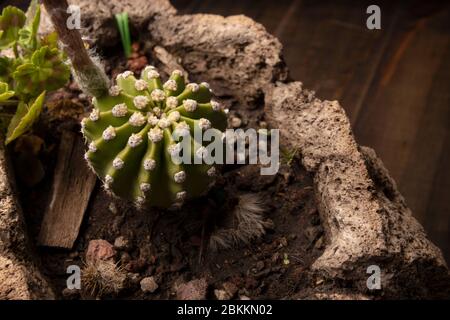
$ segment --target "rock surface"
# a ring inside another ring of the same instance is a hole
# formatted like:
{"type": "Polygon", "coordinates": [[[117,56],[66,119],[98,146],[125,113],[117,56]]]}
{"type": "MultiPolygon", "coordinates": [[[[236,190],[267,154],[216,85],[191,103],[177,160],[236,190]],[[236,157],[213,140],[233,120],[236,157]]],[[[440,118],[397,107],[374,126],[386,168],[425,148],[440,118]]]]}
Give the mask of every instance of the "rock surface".
{"type": "Polygon", "coordinates": [[[12,182],[15,179],[8,169],[12,167],[7,163],[7,158],[5,154],[4,141],[0,139],[0,300],[9,299],[54,299],[54,294],[44,277],[39,272],[36,261],[31,249],[25,226],[21,209],[17,201],[12,182]]]}
{"type": "MultiPolygon", "coordinates": [[[[114,46],[120,43],[120,38],[114,15],[118,13],[127,12],[129,17],[131,32],[135,35],[137,30],[141,30],[145,28],[150,21],[157,18],[162,15],[166,16],[175,14],[176,10],[170,5],[169,1],[163,0],[125,0],[117,1],[100,0],[96,1],[82,0],[68,0],[69,5],[74,5],[79,7],[81,15],[81,32],[85,40],[101,47],[109,47],[114,46]]],[[[51,22],[45,12],[41,17],[40,33],[46,33],[52,30],[51,22]]]]}

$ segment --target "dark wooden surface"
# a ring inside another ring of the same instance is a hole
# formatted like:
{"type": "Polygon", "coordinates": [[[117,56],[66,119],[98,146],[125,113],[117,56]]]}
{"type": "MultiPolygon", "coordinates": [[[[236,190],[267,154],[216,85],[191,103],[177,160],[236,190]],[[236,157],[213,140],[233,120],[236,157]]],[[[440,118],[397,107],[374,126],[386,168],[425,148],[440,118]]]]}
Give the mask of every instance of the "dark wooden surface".
{"type": "Polygon", "coordinates": [[[283,43],[285,59],[291,71],[292,78],[303,82],[305,86],[316,91],[318,96],[324,99],[339,99],[351,120],[358,143],[374,148],[394,177],[414,214],[425,227],[431,239],[442,248],[450,261],[450,40],[450,10],[448,1],[415,1],[271,0],[242,0],[238,1],[220,0],[172,0],[181,13],[212,13],[226,15],[244,14],[261,23],[283,43]],[[382,12],[382,30],[373,31],[366,29],[366,8],[371,4],[379,4],[382,12]]]}

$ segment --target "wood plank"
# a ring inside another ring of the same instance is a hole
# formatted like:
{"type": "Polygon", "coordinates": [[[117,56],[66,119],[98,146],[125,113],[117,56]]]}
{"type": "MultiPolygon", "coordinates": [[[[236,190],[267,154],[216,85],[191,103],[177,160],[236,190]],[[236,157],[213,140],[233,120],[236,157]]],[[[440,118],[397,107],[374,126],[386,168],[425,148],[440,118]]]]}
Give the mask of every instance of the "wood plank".
{"type": "Polygon", "coordinates": [[[89,199],[95,185],[96,177],[87,166],[83,157],[85,147],[81,137],[73,132],[67,131],[63,131],[58,153],[58,157],[53,180],[50,202],[44,215],[38,240],[39,245],[71,249],[76,240],[83,217],[88,205],[89,199]]]}
{"type": "MultiPolygon", "coordinates": [[[[320,98],[333,100],[338,98],[352,121],[355,118],[369,87],[392,32],[399,8],[390,1],[382,1],[382,30],[376,31],[371,31],[366,28],[366,8],[372,3],[368,0],[361,1],[356,4],[345,0],[330,1],[296,0],[280,0],[275,2],[266,0],[258,1],[257,5],[252,1],[245,0],[237,2],[220,0],[200,1],[196,7],[188,7],[193,12],[215,13],[225,15],[244,14],[263,24],[268,31],[278,36],[284,47],[284,56],[291,72],[292,77],[301,81],[309,88],[316,91],[320,98]]],[[[181,0],[177,0],[173,2],[175,6],[181,0]]]]}
{"type": "Polygon", "coordinates": [[[404,17],[391,43],[376,80],[369,93],[368,98],[355,126],[355,132],[360,143],[374,148],[382,159],[400,187],[415,215],[423,222],[425,218],[428,198],[433,182],[433,174],[441,153],[448,125],[448,85],[449,81],[448,54],[449,36],[443,29],[450,19],[449,11],[447,10],[429,17],[404,17]]]}
{"type": "Polygon", "coordinates": [[[368,30],[366,26],[366,9],[371,1],[360,1],[356,3],[350,3],[346,1],[323,1],[303,0],[293,19],[279,35],[284,47],[285,58],[293,78],[302,81],[306,87],[316,91],[318,96],[323,99],[339,100],[353,123],[358,110],[371,82],[391,34],[395,21],[398,8],[390,2],[383,3],[382,30],[368,30]]]}

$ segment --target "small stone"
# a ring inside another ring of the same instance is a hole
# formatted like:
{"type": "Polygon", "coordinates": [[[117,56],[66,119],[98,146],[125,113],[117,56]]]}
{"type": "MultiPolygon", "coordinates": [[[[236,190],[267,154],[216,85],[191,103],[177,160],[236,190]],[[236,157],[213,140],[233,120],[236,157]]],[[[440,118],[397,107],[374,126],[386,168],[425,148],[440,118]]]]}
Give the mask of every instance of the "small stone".
{"type": "Polygon", "coordinates": [[[96,239],[98,240],[93,240],[89,241],[88,247],[86,253],[86,258],[87,262],[94,262],[101,260],[109,260],[113,258],[115,256],[116,252],[113,247],[108,241],[101,239],[96,239]]]}
{"type": "Polygon", "coordinates": [[[156,291],[157,290],[159,286],[158,285],[154,279],[154,277],[146,277],[140,281],[141,290],[144,292],[148,293],[152,293],[156,291]]]}
{"type": "Polygon", "coordinates": [[[196,279],[183,284],[179,285],[176,291],[176,296],[178,300],[202,300],[206,299],[206,293],[208,285],[205,279],[201,278],[202,279],[196,279]]]}
{"type": "Polygon", "coordinates": [[[129,248],[129,242],[124,236],[120,236],[116,238],[114,242],[114,247],[117,249],[121,250],[125,250],[129,248]]]}
{"type": "Polygon", "coordinates": [[[222,284],[224,289],[228,294],[231,298],[235,295],[238,290],[237,286],[234,283],[230,282],[226,282],[222,284]]]}
{"type": "Polygon", "coordinates": [[[217,299],[220,300],[230,300],[231,298],[228,293],[224,290],[216,290],[218,289],[214,290],[214,293],[217,299]]]}

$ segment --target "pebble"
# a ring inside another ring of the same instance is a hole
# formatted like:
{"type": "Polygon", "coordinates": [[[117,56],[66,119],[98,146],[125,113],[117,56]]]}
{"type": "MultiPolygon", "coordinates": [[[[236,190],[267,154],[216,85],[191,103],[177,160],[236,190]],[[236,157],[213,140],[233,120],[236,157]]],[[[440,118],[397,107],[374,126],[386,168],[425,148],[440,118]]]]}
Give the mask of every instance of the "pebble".
{"type": "Polygon", "coordinates": [[[206,299],[206,293],[208,285],[206,280],[203,278],[199,279],[195,279],[186,283],[179,285],[176,290],[176,296],[178,300],[202,300],[206,299]]]}
{"type": "Polygon", "coordinates": [[[230,300],[231,297],[230,296],[225,290],[220,290],[216,289],[215,291],[214,289],[214,293],[217,299],[220,300],[230,300]]]}
{"type": "Polygon", "coordinates": [[[123,250],[129,249],[129,242],[124,236],[120,236],[116,238],[114,242],[114,246],[116,249],[123,250]]]}
{"type": "Polygon", "coordinates": [[[97,240],[93,240],[89,241],[88,247],[86,253],[86,261],[91,262],[95,262],[99,260],[107,260],[111,259],[115,256],[116,252],[113,247],[108,241],[101,239],[95,239],[97,240]]]}
{"type": "Polygon", "coordinates": [[[141,290],[147,293],[151,293],[155,292],[158,288],[159,287],[154,278],[155,277],[145,277],[147,278],[143,278],[140,282],[141,290]]]}

